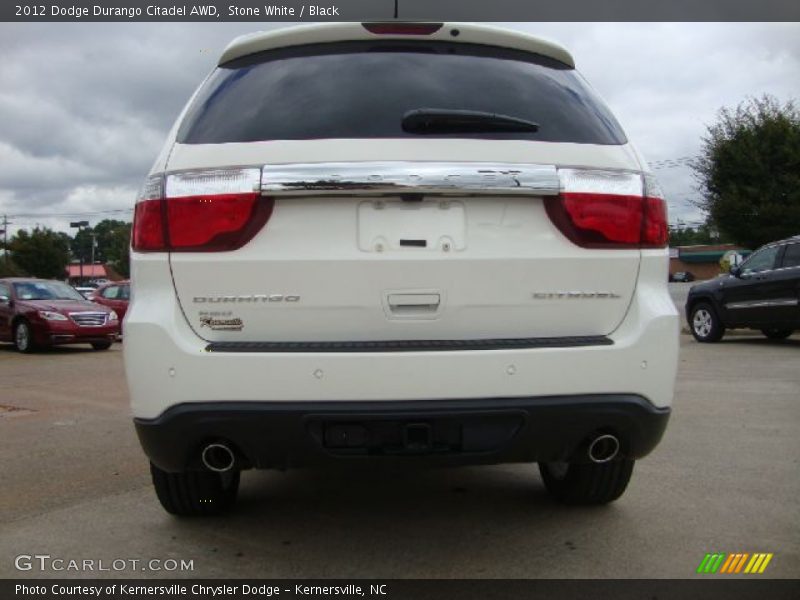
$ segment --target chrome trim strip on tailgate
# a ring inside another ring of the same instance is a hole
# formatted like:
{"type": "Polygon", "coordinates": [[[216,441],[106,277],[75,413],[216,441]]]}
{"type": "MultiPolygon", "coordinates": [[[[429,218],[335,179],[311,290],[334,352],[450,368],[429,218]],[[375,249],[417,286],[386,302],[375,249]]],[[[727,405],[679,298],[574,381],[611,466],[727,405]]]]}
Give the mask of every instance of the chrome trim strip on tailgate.
{"type": "Polygon", "coordinates": [[[395,161],[366,161],[358,162],[293,163],[280,165],[265,165],[262,170],[261,191],[268,195],[349,194],[357,193],[382,194],[442,194],[545,195],[551,196],[559,194],[559,177],[555,166],[516,163],[395,161]]]}
{"type": "Polygon", "coordinates": [[[566,337],[486,339],[462,340],[410,340],[318,342],[211,342],[206,347],[206,352],[269,353],[358,353],[458,351],[495,350],[509,350],[543,348],[560,348],[613,345],[613,340],[604,336],[572,336],[566,337]]]}

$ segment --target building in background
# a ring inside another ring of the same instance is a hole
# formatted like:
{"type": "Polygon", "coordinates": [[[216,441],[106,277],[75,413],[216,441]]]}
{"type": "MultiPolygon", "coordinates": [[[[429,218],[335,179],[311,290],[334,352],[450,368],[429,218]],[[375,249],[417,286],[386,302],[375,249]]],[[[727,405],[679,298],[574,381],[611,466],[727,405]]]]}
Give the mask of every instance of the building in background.
{"type": "Polygon", "coordinates": [[[66,275],[67,281],[70,285],[77,286],[83,285],[94,280],[101,280],[118,281],[124,279],[110,265],[104,264],[83,264],[82,266],[78,263],[71,263],[66,268],[66,275]]]}
{"type": "Polygon", "coordinates": [[[733,252],[742,258],[747,256],[752,252],[734,244],[717,244],[709,245],[682,246],[670,249],[670,259],[669,272],[671,276],[679,272],[690,272],[697,280],[711,279],[723,272],[720,262],[728,253],[733,252]]]}

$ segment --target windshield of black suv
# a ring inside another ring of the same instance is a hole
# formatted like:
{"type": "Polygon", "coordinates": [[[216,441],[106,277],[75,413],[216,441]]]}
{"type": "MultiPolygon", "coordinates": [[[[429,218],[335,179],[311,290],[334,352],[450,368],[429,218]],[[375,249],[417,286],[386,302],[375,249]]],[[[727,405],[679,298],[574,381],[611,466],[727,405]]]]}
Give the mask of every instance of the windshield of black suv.
{"type": "Polygon", "coordinates": [[[78,292],[68,285],[60,282],[48,281],[40,282],[17,282],[13,283],[14,290],[16,297],[20,300],[74,300],[85,301],[85,298],[78,292]]]}
{"type": "Polygon", "coordinates": [[[574,69],[551,58],[520,51],[487,46],[442,42],[383,41],[327,43],[266,51],[226,63],[211,74],[193,102],[179,130],[177,142],[194,144],[337,138],[374,138],[445,137],[528,140],[596,144],[625,144],[625,135],[608,109],[574,69]],[[437,111],[467,111],[485,113],[534,123],[538,126],[508,131],[486,127],[450,130],[439,126],[434,132],[402,127],[405,114],[433,109],[437,111]]]}

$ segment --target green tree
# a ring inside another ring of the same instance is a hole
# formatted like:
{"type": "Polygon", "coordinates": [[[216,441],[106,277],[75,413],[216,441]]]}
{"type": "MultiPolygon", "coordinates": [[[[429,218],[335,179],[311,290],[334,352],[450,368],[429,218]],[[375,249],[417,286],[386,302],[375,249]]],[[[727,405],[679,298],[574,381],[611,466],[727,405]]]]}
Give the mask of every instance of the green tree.
{"type": "Polygon", "coordinates": [[[127,278],[130,273],[129,256],[131,229],[131,223],[117,220],[103,220],[94,228],[98,241],[98,246],[101,247],[106,261],[121,275],[127,278]]]}
{"type": "Polygon", "coordinates": [[[766,96],[746,100],[734,109],[723,108],[719,111],[717,121],[707,129],[699,159],[692,165],[704,196],[697,205],[708,213],[711,222],[734,242],[750,248],[755,248],[767,242],[797,234],[800,230],[800,112],[792,101],[782,105],[774,97],[766,96]]]}
{"type": "Polygon", "coordinates": [[[670,246],[676,247],[681,246],[699,245],[716,243],[717,241],[710,227],[706,224],[695,227],[687,227],[680,224],[669,226],[669,234],[670,246]]]}
{"type": "Polygon", "coordinates": [[[86,228],[79,230],[71,241],[72,255],[78,259],[82,258],[85,264],[90,264],[92,257],[92,251],[93,235],[95,241],[94,258],[96,262],[110,264],[121,276],[129,277],[129,252],[131,224],[124,221],[109,219],[105,219],[92,228],[86,228]]]}
{"type": "Polygon", "coordinates": [[[30,276],[63,280],[66,275],[65,270],[69,260],[69,237],[65,234],[55,232],[47,228],[35,227],[31,233],[21,229],[9,243],[9,248],[12,262],[24,273],[30,276]]]}
{"type": "Polygon", "coordinates": [[[9,251],[9,256],[6,256],[4,252],[0,259],[0,278],[22,276],[24,274],[20,268],[11,260],[9,251]]]}
{"type": "MultiPolygon", "coordinates": [[[[72,256],[75,260],[82,260],[85,265],[91,264],[92,252],[92,228],[80,228],[70,240],[70,248],[72,256]]],[[[105,262],[102,253],[96,246],[95,251],[95,261],[105,262]]]]}

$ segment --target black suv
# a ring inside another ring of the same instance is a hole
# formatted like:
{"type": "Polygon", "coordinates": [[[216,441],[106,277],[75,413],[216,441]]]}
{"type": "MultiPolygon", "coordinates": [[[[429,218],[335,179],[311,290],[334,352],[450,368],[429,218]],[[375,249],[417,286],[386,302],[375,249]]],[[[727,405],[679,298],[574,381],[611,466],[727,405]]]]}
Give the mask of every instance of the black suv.
{"type": "Polygon", "coordinates": [[[770,243],[758,249],[739,267],[732,268],[730,274],[693,286],[689,292],[686,305],[686,316],[693,335],[700,342],[718,342],[723,336],[726,328],[743,328],[760,329],[769,339],[784,339],[800,328],[800,235],[789,239],[770,243]]]}

